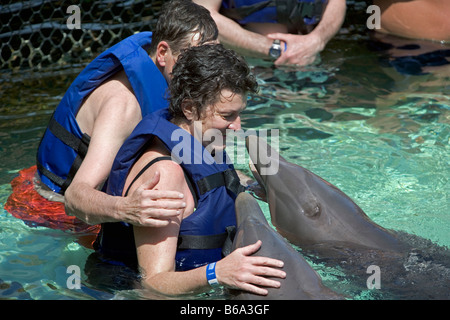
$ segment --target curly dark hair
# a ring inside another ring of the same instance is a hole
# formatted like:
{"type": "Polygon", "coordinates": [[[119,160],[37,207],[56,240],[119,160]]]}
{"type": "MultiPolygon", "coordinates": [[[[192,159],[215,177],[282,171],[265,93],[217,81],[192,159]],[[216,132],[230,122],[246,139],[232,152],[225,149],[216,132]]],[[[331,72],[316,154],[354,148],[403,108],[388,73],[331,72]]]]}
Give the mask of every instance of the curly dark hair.
{"type": "Polygon", "coordinates": [[[169,85],[170,94],[169,101],[169,112],[174,120],[185,119],[182,109],[182,101],[189,101],[194,107],[198,117],[207,105],[213,105],[219,101],[222,90],[227,89],[236,94],[244,95],[248,93],[256,93],[258,86],[254,77],[251,73],[246,61],[232,50],[224,48],[221,44],[215,43],[192,47],[186,50],[182,51],[172,71],[172,78],[169,85]]]}
{"type": "Polygon", "coordinates": [[[155,29],[153,32],[152,42],[149,49],[149,53],[152,57],[156,52],[157,46],[161,41],[165,41],[169,44],[171,49],[174,54],[180,53],[182,49],[188,48],[191,42],[191,38],[195,33],[199,32],[198,44],[202,44],[208,42],[217,40],[219,32],[215,23],[208,10],[202,6],[196,4],[189,0],[173,0],[163,4],[155,29]]]}

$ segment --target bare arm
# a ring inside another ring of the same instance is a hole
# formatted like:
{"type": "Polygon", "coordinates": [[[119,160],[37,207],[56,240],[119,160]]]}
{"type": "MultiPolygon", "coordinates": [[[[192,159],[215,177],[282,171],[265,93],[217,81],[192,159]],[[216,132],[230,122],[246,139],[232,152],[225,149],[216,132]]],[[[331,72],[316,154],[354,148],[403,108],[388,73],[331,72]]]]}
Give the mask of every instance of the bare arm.
{"type": "Polygon", "coordinates": [[[244,55],[250,55],[255,57],[264,58],[268,57],[269,48],[271,47],[273,40],[263,35],[249,31],[243,28],[236,22],[224,16],[219,13],[222,1],[220,0],[194,0],[193,2],[203,6],[209,10],[219,29],[219,41],[244,55]]]}
{"type": "MultiPolygon", "coordinates": [[[[122,144],[140,120],[140,109],[136,102],[131,99],[125,99],[119,94],[97,102],[103,104],[92,127],[91,140],[86,157],[65,193],[66,214],[77,216],[80,219],[90,224],[97,224],[105,222],[125,221],[130,223],[156,226],[167,225],[167,219],[177,214],[177,210],[181,207],[184,201],[180,201],[180,194],[177,192],[161,194],[148,190],[152,185],[143,185],[128,197],[114,197],[99,191],[109,174],[115,157],[122,144]],[[168,198],[176,198],[178,201],[157,202],[153,200],[159,196],[164,196],[168,198]]],[[[159,180],[159,174],[154,178],[159,180]]],[[[118,87],[115,92],[122,89],[118,87]]]]}
{"type": "Polygon", "coordinates": [[[272,39],[279,39],[283,41],[287,44],[287,49],[275,62],[276,65],[288,64],[307,65],[313,63],[318,53],[319,53],[324,49],[326,45],[339,30],[344,20],[346,11],[346,4],[345,0],[329,0],[322,18],[319,23],[311,33],[304,35],[299,35],[280,33],[269,34],[268,37],[272,39]]]}
{"type": "MultiPolygon", "coordinates": [[[[189,215],[193,210],[193,200],[185,181],[182,169],[175,163],[168,161],[160,161],[152,166],[140,179],[147,179],[146,175],[151,176],[155,170],[161,171],[161,179],[155,189],[164,189],[177,190],[184,193],[188,203],[184,214],[172,220],[168,226],[161,228],[150,228],[138,227],[134,228],[138,260],[144,280],[144,286],[167,295],[173,295],[194,294],[211,290],[206,278],[206,266],[187,271],[175,272],[175,259],[179,229],[183,217],[189,215]]],[[[278,269],[283,265],[281,261],[263,257],[248,257],[259,249],[261,243],[238,249],[225,258],[216,263],[216,273],[219,283],[226,286],[250,291],[262,295],[267,294],[267,290],[260,287],[279,287],[280,283],[261,276],[261,275],[285,278],[285,273],[278,269]]]]}

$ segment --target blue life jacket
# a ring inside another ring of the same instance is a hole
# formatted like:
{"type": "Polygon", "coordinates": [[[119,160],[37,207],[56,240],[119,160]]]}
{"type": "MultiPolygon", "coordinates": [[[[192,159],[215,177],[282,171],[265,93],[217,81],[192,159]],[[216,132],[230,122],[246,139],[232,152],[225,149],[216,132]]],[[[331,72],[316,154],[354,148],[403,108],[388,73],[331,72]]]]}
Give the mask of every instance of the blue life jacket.
{"type": "Polygon", "coordinates": [[[42,182],[54,191],[63,194],[77,171],[87,152],[90,137],[82,132],[76,120],[76,116],[85,98],[105,81],[120,70],[124,70],[141,108],[143,117],[156,110],[167,107],[167,102],[164,98],[167,87],[167,83],[164,77],[153,62],[144,48],[151,44],[152,32],[142,32],[131,36],[118,43],[95,58],[78,76],[73,82],[67,91],[53,114],[40,143],[37,154],[37,167],[42,182]]]}
{"type": "MultiPolygon", "coordinates": [[[[149,142],[154,136],[158,137],[172,154],[172,158],[181,165],[185,173],[186,180],[196,201],[196,210],[181,222],[176,259],[176,270],[189,270],[219,260],[228,253],[221,251],[228,245],[230,250],[236,224],[234,201],[237,194],[243,190],[233,166],[225,161],[217,163],[211,155],[191,134],[168,121],[168,109],[163,109],[144,118],[137,126],[120,150],[115,160],[106,185],[106,192],[111,195],[120,196],[124,195],[124,186],[129,170],[147,148],[149,142]]],[[[104,223],[95,245],[96,250],[115,261],[124,261],[131,265],[137,263],[136,250],[132,225],[125,223],[104,223]]],[[[144,170],[154,162],[152,161],[144,170]]]]}
{"type": "Polygon", "coordinates": [[[300,30],[300,25],[312,25],[317,24],[320,20],[328,0],[239,0],[223,0],[222,3],[221,13],[228,17],[237,21],[243,25],[254,22],[261,23],[282,23],[300,30]]]}

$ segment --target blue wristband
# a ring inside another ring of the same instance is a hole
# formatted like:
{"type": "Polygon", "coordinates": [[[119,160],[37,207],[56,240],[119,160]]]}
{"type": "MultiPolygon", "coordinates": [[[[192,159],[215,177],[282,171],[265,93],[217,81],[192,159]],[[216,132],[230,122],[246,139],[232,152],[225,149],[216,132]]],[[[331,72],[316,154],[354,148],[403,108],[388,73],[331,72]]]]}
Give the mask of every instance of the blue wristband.
{"type": "Polygon", "coordinates": [[[215,270],[216,262],[215,262],[208,264],[206,268],[206,276],[208,283],[212,286],[220,285],[219,284],[219,283],[216,276],[215,270]]]}

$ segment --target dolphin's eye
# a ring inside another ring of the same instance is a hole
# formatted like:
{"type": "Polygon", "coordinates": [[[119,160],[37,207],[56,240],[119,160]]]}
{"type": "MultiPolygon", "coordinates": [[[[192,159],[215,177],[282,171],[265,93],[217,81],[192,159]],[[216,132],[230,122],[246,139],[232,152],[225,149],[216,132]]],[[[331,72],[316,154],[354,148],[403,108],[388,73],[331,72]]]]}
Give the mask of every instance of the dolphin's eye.
{"type": "Polygon", "coordinates": [[[304,209],[304,213],[307,217],[312,218],[317,218],[319,217],[321,212],[321,208],[319,203],[310,203],[307,208],[304,209]]]}

